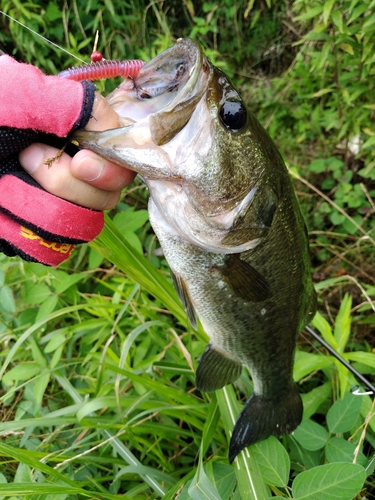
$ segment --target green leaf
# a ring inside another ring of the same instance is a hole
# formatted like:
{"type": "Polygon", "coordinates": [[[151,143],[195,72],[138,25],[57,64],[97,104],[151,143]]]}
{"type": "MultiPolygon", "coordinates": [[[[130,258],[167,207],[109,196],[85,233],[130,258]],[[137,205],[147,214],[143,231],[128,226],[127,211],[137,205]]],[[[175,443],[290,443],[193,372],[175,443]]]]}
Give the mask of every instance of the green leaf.
{"type": "Polygon", "coordinates": [[[363,24],[363,29],[364,29],[374,24],[375,22],[375,13],[374,13],[371,15],[366,17],[366,19],[364,23],[363,24]]]}
{"type": "Polygon", "coordinates": [[[313,451],[318,450],[324,447],[328,439],[328,434],[325,428],[315,422],[304,418],[301,423],[297,428],[292,435],[303,447],[307,450],[313,451]]]}
{"type": "Polygon", "coordinates": [[[321,354],[317,354],[309,353],[301,351],[297,351],[296,354],[294,367],[293,372],[293,377],[295,381],[298,381],[314,371],[330,367],[332,363],[328,356],[325,356],[321,354]]]}
{"type": "Polygon", "coordinates": [[[324,5],[323,8],[323,22],[326,26],[333,6],[335,2],[335,0],[327,0],[324,5]]]}
{"type": "Polygon", "coordinates": [[[373,353],[360,351],[356,351],[356,352],[345,353],[346,358],[349,360],[362,363],[368,366],[375,368],[375,354],[373,353]]]}
{"type": "Polygon", "coordinates": [[[33,476],[31,468],[27,465],[23,463],[19,463],[14,479],[15,484],[16,483],[23,483],[33,482],[33,476]]]}
{"type": "Polygon", "coordinates": [[[24,298],[24,302],[27,304],[33,304],[31,305],[39,304],[43,302],[48,298],[51,296],[51,290],[47,285],[41,284],[35,284],[35,285],[31,287],[28,289],[24,298]]]}
{"type": "Polygon", "coordinates": [[[4,286],[0,288],[0,305],[2,310],[6,312],[15,313],[16,311],[16,307],[14,298],[12,290],[7,286],[4,286]]]}
{"type": "Polygon", "coordinates": [[[216,488],[213,484],[209,479],[204,470],[201,459],[196,473],[189,487],[188,492],[192,500],[222,500],[222,499],[216,488]]]}
{"type": "Polygon", "coordinates": [[[293,483],[292,492],[294,500],[352,500],[361,490],[365,480],[366,476],[364,468],[358,464],[336,463],[334,464],[325,464],[301,473],[297,476],[293,483]]]}
{"type": "Polygon", "coordinates": [[[204,456],[208,449],[213,437],[217,425],[220,418],[220,414],[217,401],[215,394],[212,395],[212,400],[208,409],[207,416],[202,434],[201,451],[202,457],[204,456]]]}
{"type": "Polygon", "coordinates": [[[138,229],[142,227],[148,219],[148,210],[136,210],[138,211],[126,210],[128,211],[121,212],[115,215],[113,219],[114,224],[119,228],[121,232],[134,232],[138,229]]]}
{"type": "Polygon", "coordinates": [[[82,273],[73,273],[75,274],[68,275],[68,274],[61,280],[56,284],[55,285],[56,281],[54,282],[56,295],[59,295],[66,291],[69,288],[78,282],[81,281],[86,278],[86,275],[82,273]]]}
{"type": "Polygon", "coordinates": [[[332,382],[326,382],[326,383],[313,389],[308,393],[301,395],[304,409],[303,414],[304,418],[308,418],[316,413],[317,409],[325,402],[330,399],[332,390],[332,382]]]}
{"type": "Polygon", "coordinates": [[[23,364],[18,364],[3,376],[3,380],[6,385],[11,385],[13,381],[19,381],[28,380],[32,378],[36,375],[41,372],[42,369],[41,366],[35,363],[25,363],[23,364]]]}
{"type": "Polygon", "coordinates": [[[58,298],[57,295],[53,294],[54,295],[51,295],[45,300],[41,303],[36,316],[35,321],[37,322],[41,320],[49,315],[54,311],[56,307],[58,302],[58,298]]]}
{"type": "MultiPolygon", "coordinates": [[[[215,462],[212,467],[215,480],[215,485],[217,489],[223,500],[229,499],[236,485],[236,476],[233,467],[224,463],[219,462],[215,462]]],[[[208,463],[212,463],[212,461],[208,463]]]]}
{"type": "Polygon", "coordinates": [[[111,14],[112,16],[116,16],[116,14],[114,6],[112,0],[104,0],[104,3],[106,7],[111,14]]]}
{"type": "Polygon", "coordinates": [[[344,352],[346,345],[348,339],[350,334],[351,318],[352,297],[347,293],[346,293],[341,303],[340,308],[335,321],[334,332],[334,336],[337,342],[339,352],[344,352]]]}
{"type": "Polygon", "coordinates": [[[311,95],[310,98],[317,98],[327,94],[330,93],[334,92],[336,90],[333,88],[323,88],[311,95]]]}
{"type": "Polygon", "coordinates": [[[348,431],[353,427],[360,413],[362,404],[362,400],[360,396],[357,396],[347,391],[343,399],[337,400],[330,408],[327,414],[327,424],[331,433],[340,433],[348,431]]]}
{"type": "Polygon", "coordinates": [[[134,465],[130,465],[122,467],[119,472],[115,475],[114,480],[115,481],[127,474],[148,475],[151,477],[153,477],[161,482],[164,482],[171,485],[175,484],[176,480],[173,476],[158,470],[154,468],[138,464],[134,465]]]}
{"type": "Polygon", "coordinates": [[[298,21],[303,20],[307,20],[318,17],[322,12],[323,8],[321,5],[319,5],[308,9],[307,12],[301,15],[296,17],[295,20],[298,21]]]}
{"type": "Polygon", "coordinates": [[[325,159],[315,159],[309,164],[308,169],[310,171],[316,173],[321,173],[326,171],[327,169],[327,163],[325,159]]]}
{"type": "MultiPolygon", "coordinates": [[[[348,441],[342,438],[336,437],[332,437],[327,443],[325,450],[327,460],[332,463],[337,462],[345,462],[352,463],[354,458],[356,448],[356,444],[348,441]]],[[[359,453],[358,458],[356,463],[358,463],[364,467],[368,466],[368,462],[363,453],[359,453]]]]}
{"type": "Polygon", "coordinates": [[[61,19],[61,10],[51,1],[50,1],[46,10],[45,14],[48,20],[53,22],[54,21],[58,19],[61,19]]]}
{"type": "Polygon", "coordinates": [[[128,242],[137,252],[141,254],[143,250],[142,251],[142,246],[141,242],[139,238],[135,233],[131,232],[123,231],[123,236],[128,242]]]}
{"type": "Polygon", "coordinates": [[[338,344],[333,334],[331,327],[326,319],[317,311],[312,321],[313,326],[316,327],[321,334],[324,340],[332,347],[336,350],[338,349],[338,344]]]}
{"type": "Polygon", "coordinates": [[[330,216],[329,218],[333,225],[338,225],[343,223],[345,219],[345,216],[342,214],[336,211],[334,211],[330,214],[330,216]]]}
{"type": "Polygon", "coordinates": [[[46,389],[50,379],[50,374],[49,370],[45,369],[44,369],[43,373],[39,376],[36,379],[34,385],[34,394],[36,402],[39,406],[41,406],[43,398],[44,393],[46,389]]]}
{"type": "Polygon", "coordinates": [[[102,263],[104,260],[104,256],[98,252],[93,248],[89,248],[89,261],[88,266],[90,270],[98,268],[102,263]]]}
{"type": "Polygon", "coordinates": [[[271,437],[252,446],[252,453],[259,466],[263,478],[266,483],[270,485],[283,487],[287,485],[289,480],[290,462],[288,454],[283,445],[275,437],[271,436],[271,437]]]}
{"type": "Polygon", "coordinates": [[[344,33],[344,27],[342,13],[338,10],[334,10],[336,11],[332,12],[331,17],[333,22],[339,31],[340,33],[344,33]]]}
{"type": "Polygon", "coordinates": [[[362,1],[360,5],[355,7],[352,11],[350,17],[347,22],[347,24],[348,26],[360,16],[365,12],[367,11],[369,7],[367,3],[362,3],[362,1]]]}
{"type": "Polygon", "coordinates": [[[66,338],[64,334],[57,332],[51,339],[47,344],[44,349],[44,352],[47,354],[55,351],[55,350],[66,342],[66,338]]]}
{"type": "Polygon", "coordinates": [[[303,465],[306,469],[310,469],[320,465],[321,461],[321,450],[309,451],[304,448],[293,436],[289,435],[287,438],[290,446],[291,454],[291,458],[292,462],[303,465]]]}

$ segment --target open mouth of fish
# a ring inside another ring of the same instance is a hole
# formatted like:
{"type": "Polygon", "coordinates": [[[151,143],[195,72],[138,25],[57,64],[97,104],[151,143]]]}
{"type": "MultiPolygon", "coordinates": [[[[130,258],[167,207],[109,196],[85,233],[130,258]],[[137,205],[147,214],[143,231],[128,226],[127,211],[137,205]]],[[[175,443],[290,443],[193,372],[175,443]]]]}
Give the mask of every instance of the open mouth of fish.
{"type": "MultiPolygon", "coordinates": [[[[206,91],[209,78],[209,67],[208,62],[199,45],[191,40],[182,40],[174,46],[153,59],[144,65],[135,79],[125,80],[122,85],[107,97],[109,104],[121,117],[120,121],[123,126],[132,125],[136,122],[140,122],[150,117],[149,124],[152,140],[157,146],[167,143],[182,129],[189,119],[195,107],[206,91]]],[[[138,133],[134,127],[134,134],[138,133]]]]}

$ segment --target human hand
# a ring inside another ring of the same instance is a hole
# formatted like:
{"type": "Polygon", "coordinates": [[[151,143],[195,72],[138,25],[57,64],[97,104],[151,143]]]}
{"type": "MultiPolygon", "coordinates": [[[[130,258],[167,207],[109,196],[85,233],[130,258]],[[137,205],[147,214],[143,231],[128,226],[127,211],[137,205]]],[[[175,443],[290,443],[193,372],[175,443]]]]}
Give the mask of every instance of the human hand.
{"type": "MultiPolygon", "coordinates": [[[[131,183],[136,174],[133,172],[108,161],[93,152],[86,150],[79,151],[73,158],[64,153],[49,169],[45,162],[49,159],[54,158],[59,151],[55,148],[44,144],[36,143],[23,150],[19,155],[20,164],[44,189],[54,195],[82,206],[98,210],[105,210],[113,208],[118,202],[122,189],[131,183]]],[[[111,108],[103,96],[96,93],[92,116],[86,126],[87,130],[97,131],[115,128],[119,126],[117,113],[111,108]]]]}

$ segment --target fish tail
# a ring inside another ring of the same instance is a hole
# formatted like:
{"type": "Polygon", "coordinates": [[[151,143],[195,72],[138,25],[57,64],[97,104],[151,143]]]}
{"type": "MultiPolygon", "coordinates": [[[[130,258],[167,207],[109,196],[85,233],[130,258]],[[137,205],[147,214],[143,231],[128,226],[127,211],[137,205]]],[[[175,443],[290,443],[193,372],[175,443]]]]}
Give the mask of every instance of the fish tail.
{"type": "Polygon", "coordinates": [[[281,436],[293,432],[300,423],[302,419],[303,408],[301,398],[297,387],[294,383],[288,394],[282,398],[274,399],[267,399],[261,396],[254,394],[250,398],[241,412],[234,427],[229,449],[229,460],[231,464],[236,456],[245,448],[250,445],[254,444],[271,436],[281,436]]]}

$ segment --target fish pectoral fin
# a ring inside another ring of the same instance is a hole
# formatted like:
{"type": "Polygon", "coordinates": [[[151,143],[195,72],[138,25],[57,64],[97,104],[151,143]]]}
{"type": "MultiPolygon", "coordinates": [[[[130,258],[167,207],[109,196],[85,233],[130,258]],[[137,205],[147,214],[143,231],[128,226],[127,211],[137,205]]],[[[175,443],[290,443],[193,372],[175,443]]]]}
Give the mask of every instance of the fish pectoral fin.
{"type": "Polygon", "coordinates": [[[246,227],[237,229],[235,228],[231,229],[224,237],[221,241],[221,244],[231,247],[235,247],[243,244],[247,242],[255,241],[260,239],[266,237],[269,231],[269,228],[255,227],[246,227]]]}
{"type": "Polygon", "coordinates": [[[265,278],[249,263],[242,260],[241,261],[240,254],[230,254],[227,259],[224,266],[216,266],[213,268],[219,270],[228,286],[233,290],[235,294],[246,301],[259,302],[265,300],[271,296],[271,290],[265,278]]]}
{"type": "Polygon", "coordinates": [[[266,399],[259,395],[253,394],[241,412],[235,424],[229,447],[229,460],[231,464],[236,456],[245,448],[271,436],[281,436],[293,432],[300,423],[302,419],[303,408],[301,398],[297,386],[293,383],[289,393],[286,396],[275,399],[266,399]]]}
{"type": "Polygon", "coordinates": [[[186,283],[184,279],[180,275],[176,274],[171,270],[170,271],[171,275],[174,286],[187,314],[189,320],[193,328],[197,330],[197,326],[198,318],[195,309],[191,300],[190,294],[186,283]]]}
{"type": "Polygon", "coordinates": [[[200,360],[196,375],[196,383],[197,387],[200,391],[209,392],[222,388],[224,386],[233,382],[241,375],[242,369],[242,363],[237,362],[227,357],[209,343],[200,360]]]}

